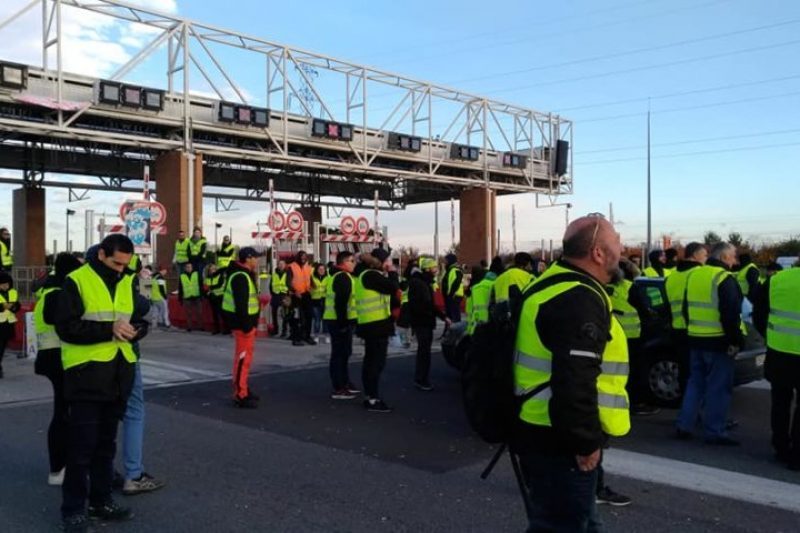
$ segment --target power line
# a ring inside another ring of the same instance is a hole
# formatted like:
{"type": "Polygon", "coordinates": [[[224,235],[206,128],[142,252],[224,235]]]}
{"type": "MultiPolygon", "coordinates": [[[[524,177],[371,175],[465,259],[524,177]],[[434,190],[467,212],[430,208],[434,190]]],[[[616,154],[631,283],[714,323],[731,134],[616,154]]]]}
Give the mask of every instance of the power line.
{"type": "MultiPolygon", "coordinates": [[[[786,147],[799,146],[800,142],[793,143],[775,144],[769,145],[747,146],[734,148],[713,150],[689,152],[662,155],[658,156],[652,156],[653,159],[665,159],[685,157],[691,157],[701,155],[736,152],[751,151],[786,147]]],[[[623,162],[641,161],[648,159],[645,157],[633,157],[629,158],[576,162],[575,165],[590,165],[605,164],[623,162]]]]}
{"type": "MultiPolygon", "coordinates": [[[[705,138],[671,142],[661,143],[654,143],[650,145],[654,147],[663,146],[672,146],[701,143],[744,138],[772,136],[773,135],[780,135],[800,132],[800,129],[790,129],[786,130],[777,130],[762,132],[757,132],[745,134],[705,138]]],[[[583,150],[575,152],[575,156],[593,153],[602,153],[641,149],[646,148],[646,145],[637,145],[635,146],[628,146],[589,150],[583,150]]]]}

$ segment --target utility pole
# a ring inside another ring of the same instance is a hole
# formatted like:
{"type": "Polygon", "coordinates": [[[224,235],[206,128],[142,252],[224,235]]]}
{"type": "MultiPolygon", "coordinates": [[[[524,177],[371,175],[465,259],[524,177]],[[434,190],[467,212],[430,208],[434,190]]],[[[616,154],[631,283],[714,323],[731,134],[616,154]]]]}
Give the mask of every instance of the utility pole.
{"type": "Polygon", "coordinates": [[[439,253],[439,241],[438,206],[438,202],[434,202],[435,209],[434,240],[434,258],[438,263],[439,253]]]}
{"type": "Polygon", "coordinates": [[[646,253],[642,260],[642,264],[649,266],[649,260],[648,258],[652,242],[651,209],[651,129],[650,131],[651,123],[650,101],[648,98],[647,129],[647,232],[646,253]]]}
{"type": "Polygon", "coordinates": [[[514,254],[518,253],[517,252],[517,248],[516,227],[516,223],[515,204],[512,204],[512,249],[514,254]]]}

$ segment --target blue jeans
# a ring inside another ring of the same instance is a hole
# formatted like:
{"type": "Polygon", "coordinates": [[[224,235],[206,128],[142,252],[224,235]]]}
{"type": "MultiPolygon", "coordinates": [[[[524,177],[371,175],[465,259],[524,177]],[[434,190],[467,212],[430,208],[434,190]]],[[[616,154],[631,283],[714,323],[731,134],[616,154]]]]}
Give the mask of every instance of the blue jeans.
{"type": "Polygon", "coordinates": [[[606,531],[597,514],[595,498],[598,474],[598,469],[588,472],[579,471],[574,456],[531,453],[518,454],[524,480],[527,487],[531,510],[527,532],[553,531],[558,532],[601,532],[606,531]]]}
{"type": "Polygon", "coordinates": [[[323,320],[324,308],[324,299],[322,300],[312,300],[312,334],[319,335],[326,332],[325,324],[323,320]]]}
{"type": "Polygon", "coordinates": [[[690,348],[690,372],[686,390],[677,422],[678,429],[689,432],[693,430],[696,424],[701,407],[703,407],[703,422],[705,438],[710,439],[726,436],[726,421],[732,393],[734,373],[734,359],[723,352],[696,349],[690,348]]]}
{"type": "Polygon", "coordinates": [[[143,473],[143,465],[142,461],[143,451],[143,438],[145,414],[144,410],[143,389],[141,370],[141,365],[138,361],[135,366],[135,372],[132,390],[128,400],[123,420],[123,434],[122,438],[124,474],[126,480],[138,479],[143,473]]]}

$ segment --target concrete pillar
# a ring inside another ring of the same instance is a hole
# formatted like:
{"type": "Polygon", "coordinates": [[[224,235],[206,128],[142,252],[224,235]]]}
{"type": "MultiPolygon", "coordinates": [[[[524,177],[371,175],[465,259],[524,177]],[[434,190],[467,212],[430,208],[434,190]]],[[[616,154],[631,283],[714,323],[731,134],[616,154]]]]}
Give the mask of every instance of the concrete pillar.
{"type": "Polygon", "coordinates": [[[13,210],[12,247],[14,258],[14,266],[42,266],[46,265],[45,240],[46,219],[45,198],[45,189],[24,187],[13,191],[13,210]]]}
{"type": "Polygon", "coordinates": [[[174,243],[177,238],[177,232],[182,229],[189,238],[194,226],[202,226],[203,214],[202,209],[203,169],[201,153],[196,155],[193,163],[180,151],[162,153],[156,158],[153,170],[153,177],[156,182],[156,198],[165,207],[167,214],[166,226],[167,230],[166,234],[158,236],[159,243],[157,250],[157,263],[163,265],[170,265],[174,254],[174,243]],[[189,190],[189,164],[194,164],[194,190],[192,195],[189,190]],[[193,197],[193,220],[189,221],[189,197],[193,197]]]}
{"type": "Polygon", "coordinates": [[[459,262],[470,265],[477,264],[482,259],[490,262],[493,255],[497,254],[496,205],[496,196],[494,191],[481,188],[463,190],[460,197],[460,221],[459,262]]]}

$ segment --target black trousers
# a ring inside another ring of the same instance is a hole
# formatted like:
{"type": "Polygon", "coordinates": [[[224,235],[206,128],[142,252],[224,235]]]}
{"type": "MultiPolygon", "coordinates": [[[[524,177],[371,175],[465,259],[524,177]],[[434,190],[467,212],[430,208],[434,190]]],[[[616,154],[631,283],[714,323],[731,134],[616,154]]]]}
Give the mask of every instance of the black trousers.
{"type": "Polygon", "coordinates": [[[222,305],[222,295],[209,295],[209,301],[212,314],[214,332],[223,332],[227,333],[230,331],[225,322],[222,313],[221,305],[222,305]]]}
{"type": "Polygon", "coordinates": [[[54,473],[58,472],[66,466],[68,429],[67,418],[67,405],[64,399],[64,373],[61,360],[61,349],[47,349],[38,352],[35,364],[35,372],[46,377],[50,380],[53,390],[53,413],[48,429],[48,448],[50,472],[54,473]]]}
{"type": "Polygon", "coordinates": [[[62,488],[63,500],[61,510],[64,517],[84,513],[87,497],[90,505],[103,505],[111,500],[113,469],[113,462],[116,450],[116,441],[117,427],[123,408],[114,402],[71,402],[68,406],[68,438],[66,471],[62,488]]]}
{"type": "Polygon", "coordinates": [[[344,329],[336,325],[335,321],[328,321],[328,328],[331,338],[331,345],[330,374],[333,390],[338,391],[348,386],[350,382],[348,368],[349,359],[352,354],[353,326],[348,324],[344,329]]]}
{"type": "Polygon", "coordinates": [[[14,338],[15,334],[15,324],[6,322],[4,323],[0,323],[0,366],[2,363],[3,357],[7,346],[8,342],[14,338]]]}
{"type": "Polygon", "coordinates": [[[768,352],[765,363],[765,377],[771,382],[771,415],[772,445],[776,452],[787,455],[792,464],[800,465],[800,356],[777,354],[768,352]]]}
{"type": "Polygon", "coordinates": [[[309,339],[311,336],[311,330],[313,314],[312,307],[312,301],[309,293],[305,293],[301,295],[292,297],[292,307],[298,311],[292,314],[290,325],[291,329],[291,338],[294,342],[309,339]]]}
{"type": "Polygon", "coordinates": [[[415,372],[415,381],[422,383],[428,383],[431,364],[431,350],[433,339],[434,328],[418,327],[414,327],[413,330],[418,342],[416,357],[415,372]]]}
{"type": "Polygon", "coordinates": [[[379,398],[379,386],[380,376],[385,366],[387,355],[389,337],[382,336],[365,338],[365,354],[362,369],[362,380],[366,398],[379,398]]]}
{"type": "Polygon", "coordinates": [[[647,365],[644,358],[646,354],[642,352],[640,339],[628,339],[629,363],[629,377],[626,386],[631,405],[635,405],[643,403],[647,401],[648,384],[647,365]]]}
{"type": "Polygon", "coordinates": [[[455,297],[451,298],[447,297],[445,300],[445,313],[448,318],[454,323],[461,322],[461,305],[462,297],[455,297]]]}

